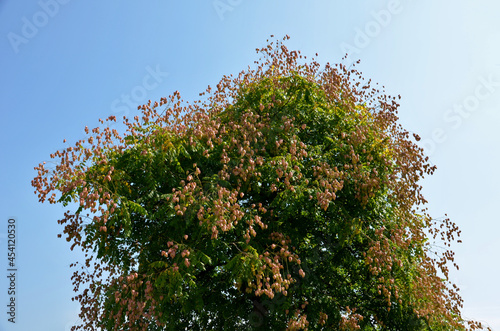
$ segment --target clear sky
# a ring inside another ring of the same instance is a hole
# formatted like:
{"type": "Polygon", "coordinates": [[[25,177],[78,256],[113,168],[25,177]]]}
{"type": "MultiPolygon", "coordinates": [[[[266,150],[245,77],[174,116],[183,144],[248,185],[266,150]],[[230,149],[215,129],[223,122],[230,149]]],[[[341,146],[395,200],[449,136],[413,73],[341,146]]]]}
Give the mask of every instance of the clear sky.
{"type": "Polygon", "coordinates": [[[401,95],[400,119],[405,129],[421,134],[423,146],[438,170],[423,183],[431,214],[438,219],[446,214],[461,227],[463,243],[453,247],[460,270],[452,275],[465,301],[464,316],[486,322],[495,330],[500,330],[499,239],[500,227],[498,212],[500,174],[496,166],[499,160],[500,125],[500,3],[492,0],[417,1],[401,0],[344,1],[250,0],[161,1],[1,0],[0,10],[0,275],[7,274],[7,219],[12,216],[17,219],[17,259],[18,269],[17,324],[7,322],[7,277],[0,278],[0,330],[67,330],[77,319],[78,305],[69,299],[73,296],[69,264],[81,257],[71,250],[65,240],[56,238],[63,228],[56,223],[65,209],[38,203],[30,183],[39,162],[49,160],[49,154],[63,147],[63,139],[74,142],[84,137],[84,126],[97,127],[98,119],[113,115],[135,115],[137,105],[166,96],[178,89],[186,100],[193,100],[209,85],[215,85],[224,74],[238,73],[257,59],[255,48],[264,46],[267,37],[290,35],[288,49],[298,49],[308,56],[318,52],[320,63],[338,63],[346,52],[350,53],[349,61],[361,59],[360,71],[385,87],[390,94],[401,95]]]}

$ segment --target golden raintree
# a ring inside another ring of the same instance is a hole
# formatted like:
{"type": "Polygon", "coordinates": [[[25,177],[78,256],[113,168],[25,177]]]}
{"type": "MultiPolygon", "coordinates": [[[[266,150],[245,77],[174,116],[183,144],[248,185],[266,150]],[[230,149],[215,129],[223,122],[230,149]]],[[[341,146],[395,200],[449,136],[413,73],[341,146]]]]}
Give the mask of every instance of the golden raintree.
{"type": "Polygon", "coordinates": [[[419,136],[410,134],[397,123],[398,100],[370,87],[355,69],[309,61],[297,51],[289,51],[282,41],[270,41],[266,47],[257,50],[263,57],[251,68],[235,76],[224,76],[213,91],[209,86],[201,101],[185,103],[178,94],[139,107],[141,113],[133,119],[122,118],[127,128],[123,136],[109,124],[117,119],[113,116],[102,122],[104,128],[85,129],[89,137],[50,156],[57,161],[54,169],[42,162],[32,183],[40,200],[75,207],[60,220],[67,240],[85,252],[86,260],[75,263],[73,281],[83,323],[75,329],[94,330],[356,330],[461,330],[482,328],[480,324],[461,317],[462,299],[448,277],[448,268],[454,265],[452,250],[433,250],[435,240],[444,242],[446,248],[460,233],[451,220],[435,221],[427,214],[419,180],[434,171],[417,143],[419,136]]]}

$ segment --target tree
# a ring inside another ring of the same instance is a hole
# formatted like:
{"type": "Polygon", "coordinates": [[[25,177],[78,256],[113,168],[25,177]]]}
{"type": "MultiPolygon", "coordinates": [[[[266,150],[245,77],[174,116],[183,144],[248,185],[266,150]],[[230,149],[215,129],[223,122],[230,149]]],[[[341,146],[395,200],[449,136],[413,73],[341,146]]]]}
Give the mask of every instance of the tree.
{"type": "MultiPolygon", "coordinates": [[[[88,256],[84,263],[77,262],[73,280],[84,323],[77,328],[112,330],[296,330],[300,329],[371,330],[461,330],[482,328],[481,324],[461,317],[462,300],[455,285],[448,280],[448,269],[454,258],[449,246],[461,232],[449,219],[435,220],[427,214],[419,180],[435,171],[414,138],[397,123],[398,100],[370,87],[355,69],[327,64],[322,70],[315,60],[308,62],[298,51],[289,51],[282,41],[268,42],[255,69],[241,72],[236,78],[224,76],[213,93],[209,86],[204,100],[188,104],[178,94],[139,107],[142,116],[123,120],[128,129],[123,136],[109,126],[86,131],[90,137],[50,156],[60,160],[53,170],[40,163],[33,185],[41,201],[77,206],[59,221],[72,248],[79,246],[88,256]],[[434,240],[442,241],[449,249],[438,251],[434,240]]],[[[106,122],[117,121],[113,115],[106,122]]]]}

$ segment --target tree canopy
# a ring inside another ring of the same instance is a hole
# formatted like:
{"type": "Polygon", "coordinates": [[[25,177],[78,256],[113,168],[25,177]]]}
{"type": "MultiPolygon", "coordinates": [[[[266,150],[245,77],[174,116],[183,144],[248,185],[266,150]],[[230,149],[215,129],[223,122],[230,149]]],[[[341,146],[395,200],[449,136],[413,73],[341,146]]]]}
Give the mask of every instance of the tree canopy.
{"type": "Polygon", "coordinates": [[[50,156],[58,161],[52,169],[42,162],[32,183],[41,202],[60,203],[72,207],[60,221],[67,241],[86,252],[86,261],[75,262],[73,281],[83,323],[75,329],[96,330],[249,330],[465,330],[482,328],[481,324],[461,317],[462,299],[447,275],[450,267],[455,265],[450,245],[461,233],[450,219],[436,220],[428,215],[418,181],[435,170],[417,143],[419,136],[408,132],[398,124],[398,99],[371,87],[357,70],[338,64],[321,66],[277,40],[256,51],[262,55],[255,65],[235,76],[224,76],[215,89],[208,87],[201,100],[191,103],[183,101],[179,93],[139,107],[140,115],[122,119],[127,128],[123,136],[112,126],[115,116],[100,121],[106,127],[87,130],[88,138],[50,156]],[[436,240],[447,249],[436,249],[436,240]]]}

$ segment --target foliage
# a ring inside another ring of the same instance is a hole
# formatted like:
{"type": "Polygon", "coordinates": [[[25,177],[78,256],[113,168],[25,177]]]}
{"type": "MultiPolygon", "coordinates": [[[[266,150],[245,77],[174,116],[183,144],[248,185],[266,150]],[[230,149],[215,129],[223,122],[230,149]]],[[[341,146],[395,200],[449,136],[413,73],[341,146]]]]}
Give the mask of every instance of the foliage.
{"type": "Polygon", "coordinates": [[[189,104],[182,101],[179,93],[140,107],[142,113],[131,121],[124,117],[127,130],[123,137],[110,127],[87,130],[89,138],[50,156],[61,161],[53,170],[41,163],[33,183],[41,202],[78,204],[77,211],[66,213],[61,221],[67,240],[87,253],[87,260],[76,269],[73,279],[84,323],[79,328],[90,330],[233,330],[331,329],[338,330],[460,330],[481,328],[481,324],[461,318],[462,299],[448,277],[448,266],[453,263],[453,251],[434,252],[429,238],[442,240],[448,246],[460,232],[450,220],[436,221],[427,214],[418,180],[434,171],[423,152],[397,122],[397,101],[366,84],[358,71],[341,65],[321,67],[278,41],[256,51],[264,55],[256,69],[242,72],[237,78],[224,76],[213,93],[209,86],[205,100],[189,104]]]}

